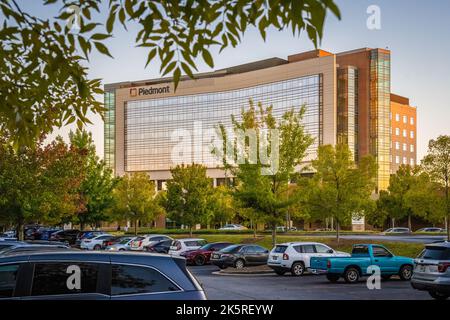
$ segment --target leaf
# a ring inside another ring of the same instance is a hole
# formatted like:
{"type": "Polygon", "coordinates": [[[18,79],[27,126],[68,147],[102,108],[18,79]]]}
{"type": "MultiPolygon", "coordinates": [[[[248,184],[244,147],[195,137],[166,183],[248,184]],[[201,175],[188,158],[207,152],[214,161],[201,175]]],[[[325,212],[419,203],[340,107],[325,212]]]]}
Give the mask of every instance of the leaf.
{"type": "Polygon", "coordinates": [[[203,59],[212,69],[214,66],[214,64],[213,59],[209,51],[205,49],[203,49],[202,54],[203,59]]]}
{"type": "Polygon", "coordinates": [[[90,39],[95,40],[104,40],[112,36],[109,34],[102,34],[98,33],[93,35],[90,38],[90,39]]]}
{"type": "Polygon", "coordinates": [[[177,88],[181,77],[181,71],[179,67],[174,71],[173,77],[174,83],[174,90],[175,92],[177,88]]]}
{"type": "Polygon", "coordinates": [[[146,68],[151,61],[156,55],[157,51],[157,48],[155,48],[151,50],[148,55],[147,61],[145,66],[146,68]]]}
{"type": "Polygon", "coordinates": [[[112,58],[114,57],[110,54],[110,53],[108,49],[103,43],[96,41],[94,41],[94,44],[96,48],[99,52],[112,58]]]}

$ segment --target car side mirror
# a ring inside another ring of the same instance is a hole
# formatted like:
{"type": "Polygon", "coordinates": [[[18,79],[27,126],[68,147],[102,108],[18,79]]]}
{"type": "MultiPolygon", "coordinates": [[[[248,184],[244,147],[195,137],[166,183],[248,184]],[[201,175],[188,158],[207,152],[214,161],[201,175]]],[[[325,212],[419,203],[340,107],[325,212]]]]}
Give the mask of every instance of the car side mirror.
{"type": "Polygon", "coordinates": [[[328,252],[329,253],[331,254],[335,252],[334,251],[333,249],[329,249],[328,252]]]}
{"type": "Polygon", "coordinates": [[[210,251],[216,251],[216,249],[215,248],[211,248],[210,251]]]}
{"type": "Polygon", "coordinates": [[[269,253],[269,250],[265,250],[265,253],[269,253]]]}

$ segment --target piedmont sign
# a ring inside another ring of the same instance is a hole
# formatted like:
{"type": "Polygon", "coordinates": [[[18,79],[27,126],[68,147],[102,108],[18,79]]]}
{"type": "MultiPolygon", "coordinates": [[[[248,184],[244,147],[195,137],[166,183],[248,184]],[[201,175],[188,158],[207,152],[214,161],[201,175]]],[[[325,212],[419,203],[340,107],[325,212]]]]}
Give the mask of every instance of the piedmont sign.
{"type": "Polygon", "coordinates": [[[146,87],[134,88],[130,88],[130,96],[132,97],[139,96],[143,96],[157,94],[170,93],[170,86],[168,85],[164,87],[146,87]]]}

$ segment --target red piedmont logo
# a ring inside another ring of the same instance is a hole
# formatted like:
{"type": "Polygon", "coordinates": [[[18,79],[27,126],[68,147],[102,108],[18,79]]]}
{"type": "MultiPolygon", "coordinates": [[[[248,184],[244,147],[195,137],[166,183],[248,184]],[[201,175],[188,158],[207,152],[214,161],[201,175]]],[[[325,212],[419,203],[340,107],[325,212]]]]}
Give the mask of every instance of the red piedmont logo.
{"type": "Polygon", "coordinates": [[[130,91],[130,96],[133,97],[137,96],[137,89],[135,88],[131,88],[130,91]]]}

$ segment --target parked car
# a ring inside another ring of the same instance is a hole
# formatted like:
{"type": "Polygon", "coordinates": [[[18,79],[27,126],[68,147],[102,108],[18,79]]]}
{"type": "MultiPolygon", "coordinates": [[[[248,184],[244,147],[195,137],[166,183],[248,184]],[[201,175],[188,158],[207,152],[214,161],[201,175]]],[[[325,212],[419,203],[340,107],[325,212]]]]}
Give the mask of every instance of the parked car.
{"type": "Polygon", "coordinates": [[[166,254],[168,253],[173,242],[173,240],[162,240],[158,242],[155,242],[145,247],[145,251],[150,252],[166,254]]]}
{"type": "Polygon", "coordinates": [[[219,251],[213,253],[210,260],[212,264],[217,265],[219,268],[224,269],[228,267],[234,267],[238,269],[241,269],[246,266],[250,266],[265,265],[267,262],[269,254],[269,250],[257,245],[247,245],[240,244],[229,246],[219,251]]]}
{"type": "Polygon", "coordinates": [[[246,227],[239,224],[227,224],[217,230],[247,230],[247,228],[246,227]]]}
{"type": "Polygon", "coordinates": [[[62,242],[67,243],[70,245],[75,245],[77,239],[77,235],[81,232],[79,230],[75,229],[70,229],[66,230],[60,230],[54,233],[52,233],[49,240],[52,241],[58,241],[62,242]]]}
{"type": "Polygon", "coordinates": [[[186,251],[198,249],[207,243],[207,241],[203,239],[195,238],[187,238],[185,239],[180,239],[174,240],[170,248],[168,253],[171,255],[179,255],[186,251]]]}
{"type": "Polygon", "coordinates": [[[39,239],[39,230],[44,227],[40,225],[28,225],[24,226],[24,240],[35,240],[39,239]]]}
{"type": "Polygon", "coordinates": [[[232,243],[226,242],[216,242],[214,243],[209,243],[197,249],[193,250],[186,251],[180,254],[180,256],[185,257],[187,264],[193,264],[199,266],[204,265],[210,262],[210,258],[212,253],[223,249],[233,244],[232,243]]]}
{"type": "Polygon", "coordinates": [[[36,300],[177,300],[205,300],[206,297],[201,287],[194,277],[187,271],[184,260],[176,257],[148,254],[117,253],[70,251],[63,252],[44,252],[28,253],[0,258],[0,279],[5,279],[0,294],[0,298],[7,299],[36,300]],[[80,288],[67,286],[67,281],[73,274],[74,265],[80,269],[80,288]]]}
{"type": "Polygon", "coordinates": [[[126,251],[130,250],[130,246],[131,242],[135,237],[120,237],[118,240],[110,244],[105,247],[105,250],[112,251],[126,251]]]}
{"type": "Polygon", "coordinates": [[[50,240],[52,234],[61,230],[62,229],[56,228],[42,228],[37,230],[37,234],[36,235],[35,240],[50,240]]]}
{"type": "Polygon", "coordinates": [[[81,249],[90,250],[100,250],[102,249],[103,241],[108,240],[113,238],[115,236],[108,234],[102,234],[91,238],[86,238],[81,241],[80,246],[81,249]]]}
{"type": "Polygon", "coordinates": [[[16,238],[16,231],[14,230],[9,230],[4,232],[3,232],[1,236],[7,238],[16,238]]]}
{"type": "Polygon", "coordinates": [[[112,251],[128,251],[130,250],[131,240],[132,242],[135,237],[123,237],[121,240],[114,243],[106,247],[105,250],[112,251]]]}
{"type": "Polygon", "coordinates": [[[436,227],[425,227],[427,228],[422,228],[415,231],[418,232],[425,232],[423,233],[427,232],[440,233],[444,232],[444,229],[436,227]]]}
{"type": "Polygon", "coordinates": [[[10,237],[6,234],[0,234],[0,241],[17,241],[18,239],[14,237],[10,237]]]}
{"type": "Polygon", "coordinates": [[[399,227],[395,228],[390,228],[382,232],[382,234],[386,235],[393,234],[410,234],[411,232],[412,231],[408,228],[399,227]]]}
{"type": "Polygon", "coordinates": [[[163,240],[173,240],[172,238],[166,235],[150,234],[151,235],[138,236],[134,239],[133,240],[130,245],[130,250],[135,251],[142,251],[146,248],[145,247],[163,240]]]}
{"type": "Polygon", "coordinates": [[[398,275],[402,281],[410,280],[413,272],[414,259],[393,255],[388,249],[381,245],[369,244],[361,244],[353,246],[351,257],[310,257],[311,272],[319,274],[326,274],[328,280],[332,282],[337,282],[341,276],[348,283],[357,283],[361,276],[369,275],[368,267],[374,265],[380,268],[382,279],[388,279],[394,275],[398,275]]]}
{"type": "Polygon", "coordinates": [[[431,296],[436,299],[444,300],[450,297],[450,242],[436,242],[438,243],[428,244],[419,256],[415,260],[414,273],[411,280],[412,287],[418,290],[428,291],[431,296]]]}
{"type": "Polygon", "coordinates": [[[290,242],[276,245],[270,252],[267,264],[271,268],[279,275],[283,275],[288,272],[295,276],[302,276],[306,270],[310,268],[310,260],[312,256],[329,257],[349,257],[350,254],[343,252],[337,251],[326,245],[321,243],[311,242],[290,242]]]}
{"type": "Polygon", "coordinates": [[[77,238],[74,246],[79,248],[82,240],[87,239],[91,239],[99,235],[106,234],[106,232],[94,230],[95,231],[81,231],[77,234],[77,238]]]}
{"type": "Polygon", "coordinates": [[[66,245],[52,245],[38,244],[20,243],[16,243],[15,245],[4,248],[0,250],[0,256],[3,256],[20,254],[38,251],[53,251],[70,250],[70,247],[66,245]]]}

